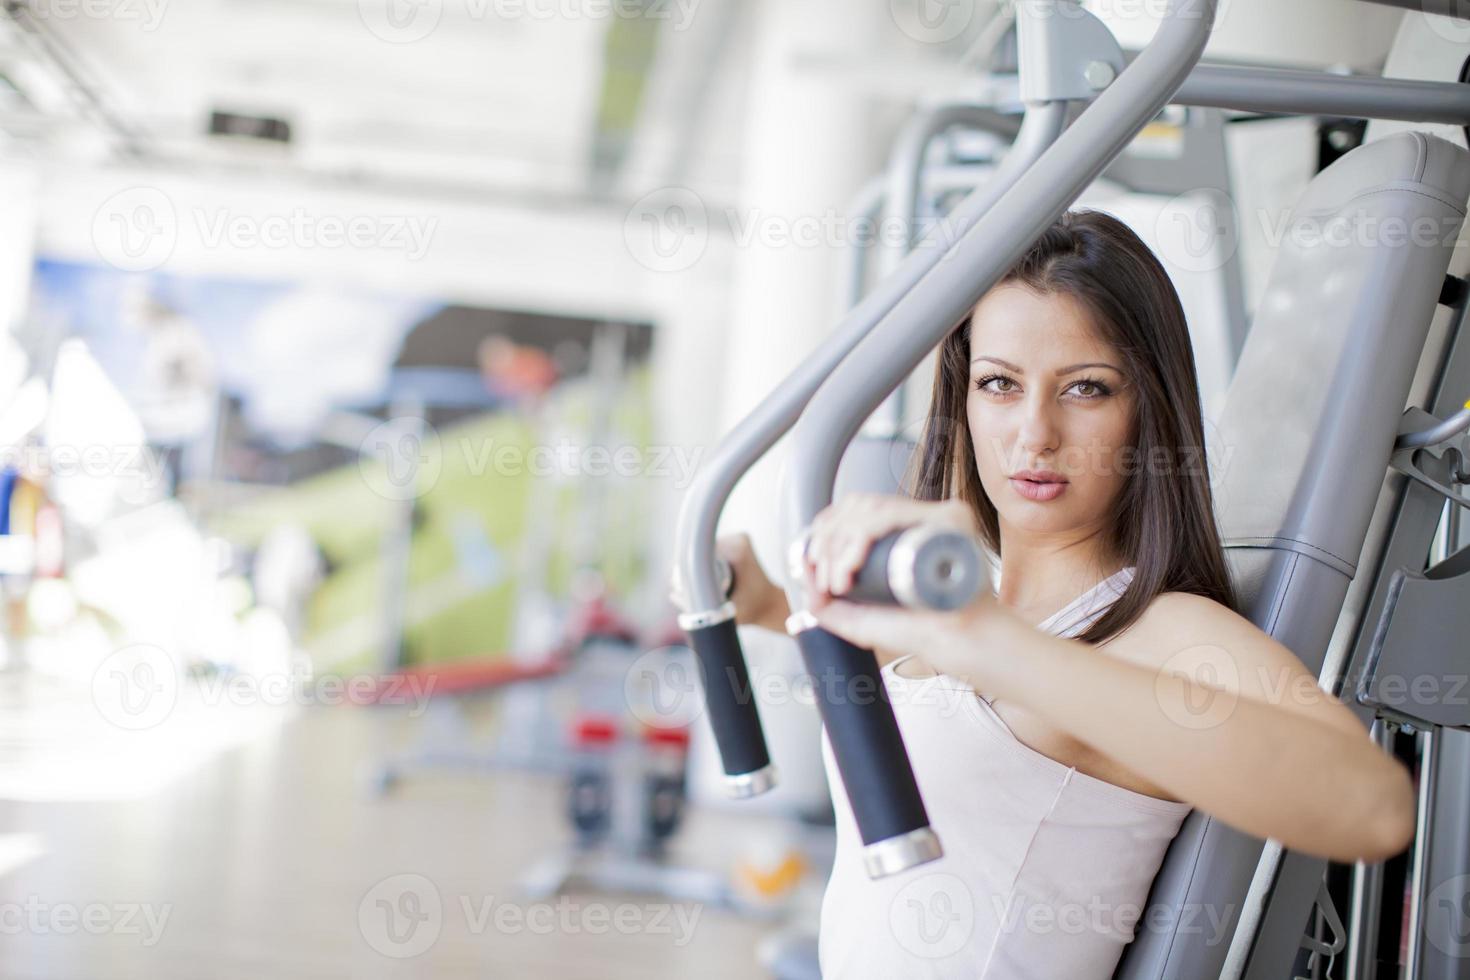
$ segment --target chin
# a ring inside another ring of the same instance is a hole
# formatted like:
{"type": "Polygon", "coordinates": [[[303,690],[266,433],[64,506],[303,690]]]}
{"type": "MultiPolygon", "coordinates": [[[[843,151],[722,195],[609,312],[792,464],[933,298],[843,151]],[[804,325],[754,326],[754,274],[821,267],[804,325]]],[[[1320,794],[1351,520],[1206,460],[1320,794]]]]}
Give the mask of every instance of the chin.
{"type": "Polygon", "coordinates": [[[1075,522],[1058,518],[1064,515],[1053,514],[1039,515],[1033,512],[1027,513],[1016,513],[1013,508],[1011,511],[1003,510],[997,511],[1001,521],[1018,530],[1039,534],[1064,531],[1075,526],[1075,522]]]}

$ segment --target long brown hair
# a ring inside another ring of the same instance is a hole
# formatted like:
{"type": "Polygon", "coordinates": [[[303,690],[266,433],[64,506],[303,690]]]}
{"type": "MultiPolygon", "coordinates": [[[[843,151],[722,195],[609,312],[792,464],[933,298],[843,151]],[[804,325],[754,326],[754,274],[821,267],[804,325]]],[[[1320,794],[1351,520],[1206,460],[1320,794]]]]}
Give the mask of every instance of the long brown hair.
{"type": "MultiPolygon", "coordinates": [[[[1078,639],[1098,644],[1132,626],[1156,595],[1172,591],[1200,594],[1235,610],[1236,599],[1216,524],[1207,463],[1201,405],[1189,333],[1180,300],[1162,264],[1132,230],[1111,215],[1092,211],[1068,211],[1039,237],[999,283],[1022,284],[1038,294],[1064,294],[1078,301],[1089,314],[1095,332],[1121,355],[1136,396],[1131,451],[1143,464],[1129,469],[1127,482],[1112,504],[1106,531],[1111,556],[1136,568],[1126,593],[1078,639]]],[[[931,405],[909,482],[913,496],[927,501],[957,497],[970,506],[987,547],[1000,555],[998,512],[981,485],[967,419],[971,317],[967,317],[943,340],[936,366],[931,405]]]]}

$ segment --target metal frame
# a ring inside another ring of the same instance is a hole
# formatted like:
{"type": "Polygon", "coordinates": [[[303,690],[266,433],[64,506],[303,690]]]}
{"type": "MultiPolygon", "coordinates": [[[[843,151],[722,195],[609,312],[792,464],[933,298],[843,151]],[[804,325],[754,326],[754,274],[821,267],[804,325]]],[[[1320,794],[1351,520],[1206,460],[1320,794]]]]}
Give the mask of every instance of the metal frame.
{"type": "MultiPolygon", "coordinates": [[[[680,570],[689,588],[690,610],[717,610],[725,601],[717,582],[714,543],[719,514],[740,477],[793,426],[810,398],[837,365],[928,271],[939,265],[947,253],[938,243],[925,243],[868,294],[840,323],[831,338],[777,385],[770,396],[728,434],[690,487],[681,509],[676,534],[680,570]]],[[[950,217],[955,228],[970,228],[1058,136],[1065,120],[1066,106],[1061,103],[1046,103],[1028,108],[1014,146],[989,183],[973,192],[950,217]]]]}
{"type": "MultiPolygon", "coordinates": [[[[696,608],[716,608],[722,601],[714,582],[713,539],[720,510],[739,477],[794,422],[793,454],[800,462],[788,495],[796,534],[830,501],[838,463],[865,418],[973,305],[1034,238],[1059,216],[1166,102],[1243,111],[1342,116],[1460,124],[1470,123],[1470,86],[1270,69],[1196,65],[1208,33],[1215,3],[1172,0],[1156,37],[1094,101],[1045,153],[1036,158],[1034,130],[1049,128],[1034,124],[1040,106],[1031,106],[1005,174],[968,198],[956,215],[965,230],[947,250],[926,242],[841,323],[838,336],[800,368],[727,439],[686,498],[679,524],[679,561],[696,608]]],[[[1391,476],[1398,498],[1382,548],[1383,564],[1375,567],[1364,554],[1365,569],[1392,568],[1391,559],[1414,551],[1424,488],[1391,476]]],[[[1288,853],[1261,864],[1254,915],[1242,914],[1242,923],[1269,921],[1283,882],[1311,881],[1312,860],[1288,853]]],[[[1240,955],[1231,976],[1274,960],[1254,937],[1238,934],[1240,955]]],[[[1374,0],[1451,16],[1455,0],[1374,0]]],[[[1381,575],[1368,600],[1359,623],[1371,623],[1384,586],[1381,575]]],[[[1323,666],[1324,683],[1345,665],[1341,650],[1323,666]]],[[[793,619],[800,623],[806,597],[792,588],[793,619]]],[[[1373,914],[1366,901],[1354,905],[1355,925],[1373,914]]],[[[1367,595],[1355,589],[1348,603],[1362,603],[1367,595]]]]}
{"type": "MultiPolygon", "coordinates": [[[[1424,567],[1444,515],[1445,498],[1440,492],[1396,469],[1388,473],[1384,487],[1391,505],[1384,510],[1383,526],[1370,531],[1370,539],[1384,542],[1376,554],[1365,553],[1361,559],[1363,591],[1349,597],[1347,613],[1358,625],[1341,649],[1330,652],[1322,674],[1323,686],[1339,694],[1356,689],[1370,661],[1375,631],[1387,607],[1395,569],[1424,567]]],[[[1377,980],[1376,959],[1383,881],[1382,865],[1360,863],[1354,868],[1346,980],[1377,980]]],[[[1431,415],[1447,419],[1444,424],[1429,429],[1444,431],[1456,416],[1470,379],[1470,330],[1466,329],[1467,310],[1463,303],[1454,310],[1454,319],[1444,341],[1441,372],[1430,394],[1428,405],[1431,415]]],[[[1436,803],[1433,738],[1421,741],[1422,752],[1420,822],[1410,876],[1419,894],[1426,868],[1420,859],[1427,836],[1425,822],[1436,803]]],[[[1362,719],[1373,724],[1374,735],[1385,748],[1390,744],[1394,725],[1373,717],[1374,711],[1352,699],[1348,701],[1362,719]]],[[[1406,980],[1419,980],[1435,974],[1415,974],[1415,956],[1423,943],[1414,939],[1406,980]]],[[[1463,799],[1470,788],[1463,766],[1454,776],[1458,781],[1456,799],[1463,799]]],[[[1416,935],[1422,923],[1416,918],[1411,923],[1411,936],[1416,935]]],[[[1407,443],[1419,441],[1410,433],[1407,443]]],[[[1416,418],[1412,409],[1405,417],[1416,418]]]]}
{"type": "MultiPolygon", "coordinates": [[[[886,176],[880,179],[877,207],[881,212],[884,229],[894,226],[903,230],[902,239],[896,241],[885,235],[879,236],[880,246],[876,250],[876,277],[880,281],[889,276],[914,249],[919,242],[920,206],[927,152],[935,139],[953,127],[962,126],[1002,133],[1009,129],[1014,140],[1018,127],[1013,119],[985,106],[970,104],[940,104],[922,110],[903,126],[890,153],[886,176]]],[[[875,434],[894,435],[901,426],[904,410],[903,390],[901,385],[892,395],[887,413],[887,430],[875,434]]],[[[862,278],[854,277],[853,288],[861,290],[862,278]]],[[[863,262],[863,250],[856,250],[858,264],[863,262]]],[[[860,299],[860,293],[853,296],[854,303],[860,299]]]]}
{"type": "Polygon", "coordinates": [[[1179,90],[1175,100],[1181,104],[1248,111],[1310,116],[1318,115],[1463,125],[1470,120],[1470,86],[1457,84],[1260,67],[1236,67],[1201,65],[1194,70],[1179,90]]]}
{"type": "MultiPolygon", "coordinates": [[[[774,388],[772,395],[740,423],[722,442],[687,494],[677,530],[678,558],[695,608],[714,610],[721,604],[715,579],[713,539],[719,514],[738,480],[790,427],[827,372],[851,349],[944,254],[931,244],[917,251],[924,258],[903,263],[837,325],[832,339],[774,388]]],[[[1169,103],[1236,110],[1470,124],[1470,85],[1345,76],[1322,72],[1198,65],[1179,83],[1169,103]]],[[[1008,159],[1016,164],[977,192],[985,199],[995,198],[1050,141],[1035,130],[1060,130],[1055,103],[1027,107],[1027,120],[1034,120],[1037,112],[1048,112],[1048,122],[1024,126],[1008,159]]],[[[957,231],[984,212],[972,196],[953,215],[957,231]]],[[[1199,5],[1178,0],[1174,7],[1199,5]]],[[[1413,0],[1389,5],[1413,6],[1413,0]]],[[[1110,94],[1121,78],[1101,94],[1110,94]]],[[[1423,0],[1427,10],[1437,0],[1423,0]]]]}
{"type": "MultiPolygon", "coordinates": [[[[840,456],[863,420],[953,327],[1041,232],[1064,211],[1171,98],[1202,54],[1213,16],[1214,1],[1172,0],[1154,40],[977,222],[952,245],[944,263],[937,263],[835,369],[813,396],[793,431],[793,455],[802,462],[793,474],[789,501],[794,519],[804,527],[829,503],[840,456]]],[[[793,609],[806,606],[805,596],[793,589],[793,609]]]]}
{"type": "MultiPolygon", "coordinates": [[[[1014,140],[1017,126],[1014,117],[966,101],[932,103],[903,127],[889,156],[887,170],[865,184],[847,211],[863,221],[893,223],[912,231],[906,241],[884,236],[877,246],[856,245],[850,249],[843,288],[849,308],[862,299],[868,283],[870,253],[877,252],[876,274],[879,279],[899,264],[917,243],[924,193],[971,191],[990,177],[991,164],[933,163],[928,152],[936,139],[955,129],[971,128],[1014,140]]],[[[1232,184],[1224,145],[1225,115],[1219,109],[1180,106],[1185,116],[1179,128],[1182,139],[1179,158],[1162,159],[1141,155],[1121,155],[1104,170],[1102,177],[1136,194],[1175,195],[1209,190],[1228,196],[1232,184]]],[[[1218,269],[1224,291],[1227,354],[1232,368],[1241,350],[1248,327],[1240,252],[1235,248],[1218,269]]],[[[903,425],[906,385],[900,385],[866,423],[863,434],[890,438],[903,425]]],[[[1224,220],[1234,220],[1234,209],[1227,209],[1224,220]]]]}
{"type": "Polygon", "coordinates": [[[1397,7],[1416,12],[1450,17],[1465,18],[1470,15],[1470,8],[1466,8],[1460,0],[1364,0],[1362,1],[1381,5],[1397,7]]]}

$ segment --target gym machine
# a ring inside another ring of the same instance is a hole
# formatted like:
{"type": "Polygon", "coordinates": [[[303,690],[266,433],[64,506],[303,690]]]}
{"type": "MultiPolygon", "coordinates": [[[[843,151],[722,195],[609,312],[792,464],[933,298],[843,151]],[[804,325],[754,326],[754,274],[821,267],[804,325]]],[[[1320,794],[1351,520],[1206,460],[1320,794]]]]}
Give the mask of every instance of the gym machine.
{"type": "MultiPolygon", "coordinates": [[[[1445,506],[1466,506],[1462,407],[1470,390],[1470,342],[1464,339],[1465,284],[1447,273],[1470,193],[1470,152],[1449,142],[1411,131],[1359,147],[1313,179],[1294,214],[1344,220],[1352,213],[1455,230],[1430,244],[1395,248],[1350,242],[1340,248],[1285,242],[1243,350],[1218,430],[1236,452],[1222,479],[1220,520],[1244,615],[1295,652],[1328,692],[1354,691],[1364,721],[1377,714],[1379,737],[1392,725],[1426,731],[1421,830],[1414,851],[1410,977],[1464,977],[1470,964],[1465,930],[1467,780],[1460,743],[1465,713],[1392,702],[1383,680],[1415,670],[1452,678],[1461,654],[1470,577],[1463,550],[1424,568],[1445,506]],[[1404,411],[1423,370],[1433,373],[1427,395],[1404,411]]],[[[798,467],[789,492],[794,539],[830,500],[838,461],[863,422],[1042,232],[1168,103],[1247,111],[1470,124],[1470,86],[1238,66],[1198,66],[1216,9],[1213,0],[1172,0],[1152,43],[1134,57],[1125,56],[1106,29],[1071,0],[1022,0],[1016,5],[1021,99],[1027,109],[1013,146],[991,178],[950,213],[950,242],[924,240],[843,319],[831,337],[726,438],[685,498],[676,552],[690,602],[681,620],[700,659],[709,711],[731,792],[738,796],[763,792],[776,782],[734,630],[733,612],[718,584],[712,545],[721,508],[740,476],[790,428],[798,467]],[[1087,107],[1068,124],[1074,102],[1087,107]]],[[[1327,898],[1326,861],[1288,852],[1194,812],[1187,818],[1156,877],[1140,931],[1116,969],[1118,979],[1281,978],[1295,975],[1303,947],[1315,960],[1367,944],[1380,899],[1370,867],[1355,871],[1351,937],[1304,935],[1327,898]],[[1212,943],[1185,913],[1193,907],[1223,913],[1226,941],[1212,943]]],[[[865,847],[865,865],[873,876],[900,873],[943,853],[928,821],[889,704],[877,698],[868,704],[819,704],[865,847]]],[[[789,624],[812,674],[881,687],[875,658],[817,627],[796,582],[789,624]]],[[[1461,13],[1449,0],[1390,3],[1444,17],[1461,13]]],[[[1361,955],[1355,978],[1375,976],[1361,955]]]]}

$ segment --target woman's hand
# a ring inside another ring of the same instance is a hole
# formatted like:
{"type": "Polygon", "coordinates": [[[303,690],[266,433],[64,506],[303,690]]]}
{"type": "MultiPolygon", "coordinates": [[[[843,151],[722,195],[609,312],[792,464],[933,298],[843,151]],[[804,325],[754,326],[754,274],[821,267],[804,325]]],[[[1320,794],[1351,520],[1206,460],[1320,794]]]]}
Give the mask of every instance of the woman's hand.
{"type": "Polygon", "coordinates": [[[735,585],[730,600],[736,605],[736,623],[756,625],[784,633],[789,607],[783,589],[772,582],[757,561],[749,535],[742,533],[719,537],[716,542],[716,553],[731,565],[735,585]]]}
{"type": "Polygon", "coordinates": [[[974,522],[966,505],[956,500],[933,502],[893,496],[862,494],[848,497],[822,511],[814,521],[804,564],[812,613],[822,627],[856,645],[879,653],[882,660],[901,654],[915,654],[942,673],[957,672],[975,649],[973,639],[983,628],[982,621],[1005,611],[986,589],[965,609],[943,612],[843,601],[840,595],[850,589],[874,542],[888,533],[918,524],[937,525],[975,534],[974,522]]]}
{"type": "Polygon", "coordinates": [[[959,500],[921,501],[901,496],[877,494],[851,494],[826,508],[813,520],[804,561],[815,593],[838,598],[851,588],[874,542],[892,532],[917,524],[938,525],[973,534],[976,529],[968,508],[959,500]]]}
{"type": "MultiPolygon", "coordinates": [[[[758,563],[749,536],[743,533],[721,536],[716,541],[716,554],[731,566],[735,586],[729,598],[736,608],[736,623],[743,625],[756,625],[784,633],[789,609],[784,591],[772,582],[758,563]]],[[[670,597],[680,609],[687,608],[687,601],[679,579],[676,565],[670,597]]]]}
{"type": "Polygon", "coordinates": [[[817,599],[811,611],[821,627],[859,647],[874,651],[882,664],[903,655],[913,655],[936,671],[979,685],[987,670],[987,655],[997,655],[1006,645],[986,641],[995,635],[1002,619],[1006,626],[1025,625],[990,593],[983,591],[969,606],[953,611],[912,610],[904,607],[851,602],[827,597],[817,599]]]}

